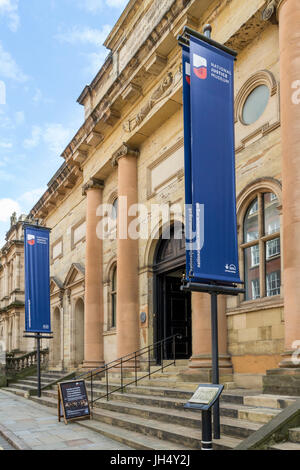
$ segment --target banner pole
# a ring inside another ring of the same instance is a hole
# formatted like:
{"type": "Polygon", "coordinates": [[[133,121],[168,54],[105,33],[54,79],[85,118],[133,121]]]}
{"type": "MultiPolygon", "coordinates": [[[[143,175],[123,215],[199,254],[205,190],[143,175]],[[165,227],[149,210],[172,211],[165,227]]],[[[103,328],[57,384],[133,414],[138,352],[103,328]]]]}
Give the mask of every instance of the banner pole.
{"type": "MultiPolygon", "coordinates": [[[[212,342],[212,383],[219,385],[219,359],[218,336],[218,307],[217,303],[218,297],[216,293],[212,292],[211,295],[211,320],[212,342]]],[[[213,407],[213,415],[214,439],[220,439],[220,418],[219,401],[218,399],[213,407]]]]}
{"type": "Polygon", "coordinates": [[[41,395],[41,367],[40,348],[40,342],[41,338],[40,337],[40,333],[37,333],[36,340],[37,338],[37,371],[38,389],[38,396],[40,399],[41,395]]]}

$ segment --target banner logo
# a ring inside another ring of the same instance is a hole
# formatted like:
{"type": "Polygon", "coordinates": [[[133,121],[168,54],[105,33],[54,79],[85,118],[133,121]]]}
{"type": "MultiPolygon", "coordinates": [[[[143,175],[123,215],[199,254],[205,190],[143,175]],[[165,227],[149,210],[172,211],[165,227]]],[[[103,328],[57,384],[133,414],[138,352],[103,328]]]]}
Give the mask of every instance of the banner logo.
{"type": "Polygon", "coordinates": [[[185,65],[185,74],[187,83],[190,85],[191,81],[190,74],[191,67],[190,69],[190,63],[186,62],[185,65]]]}
{"type": "Polygon", "coordinates": [[[199,55],[194,53],[193,56],[193,69],[194,73],[199,79],[203,79],[203,80],[207,78],[207,60],[199,55]]]}
{"type": "Polygon", "coordinates": [[[35,245],[35,236],[30,234],[28,234],[27,237],[27,243],[32,246],[35,245]]]}

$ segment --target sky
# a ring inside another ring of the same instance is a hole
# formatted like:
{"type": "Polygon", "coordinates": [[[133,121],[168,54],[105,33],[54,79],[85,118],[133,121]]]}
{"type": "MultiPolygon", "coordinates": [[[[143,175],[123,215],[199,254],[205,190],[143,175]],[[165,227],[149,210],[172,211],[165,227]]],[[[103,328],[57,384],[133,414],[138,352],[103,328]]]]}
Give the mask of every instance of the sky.
{"type": "Polygon", "coordinates": [[[76,102],[85,85],[89,84],[100,68],[109,52],[102,44],[129,0],[0,0],[0,248],[5,242],[5,234],[10,226],[10,216],[15,210],[18,215],[29,212],[47,187],[47,183],[64,161],[60,155],[84,121],[84,108],[76,102]]]}

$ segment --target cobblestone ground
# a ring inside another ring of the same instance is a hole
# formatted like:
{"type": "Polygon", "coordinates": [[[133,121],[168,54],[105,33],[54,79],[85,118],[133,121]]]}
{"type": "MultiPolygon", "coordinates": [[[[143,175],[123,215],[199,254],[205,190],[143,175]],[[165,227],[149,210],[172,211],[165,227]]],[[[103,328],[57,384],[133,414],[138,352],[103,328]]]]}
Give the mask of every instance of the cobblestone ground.
{"type": "MultiPolygon", "coordinates": [[[[4,391],[0,390],[0,424],[15,435],[19,439],[30,448],[34,450],[130,450],[130,448],[122,444],[105,437],[95,432],[85,429],[76,423],[71,423],[67,425],[58,422],[55,410],[33,402],[24,398],[16,396],[4,391]]],[[[0,437],[0,447],[6,448],[9,445],[0,437]]]]}

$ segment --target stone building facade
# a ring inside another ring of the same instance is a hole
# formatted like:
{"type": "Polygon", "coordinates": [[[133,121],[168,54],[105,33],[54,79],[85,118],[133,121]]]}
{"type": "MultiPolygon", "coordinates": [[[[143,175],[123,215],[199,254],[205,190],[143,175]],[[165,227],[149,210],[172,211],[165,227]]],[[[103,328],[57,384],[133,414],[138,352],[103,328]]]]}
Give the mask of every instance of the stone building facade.
{"type": "Polygon", "coordinates": [[[32,340],[24,339],[23,334],[25,322],[24,305],[24,255],[23,226],[26,216],[20,216],[18,220],[14,213],[11,219],[11,226],[6,237],[6,242],[0,251],[0,342],[3,350],[10,352],[28,352],[32,350],[33,346],[32,340]]]}
{"type": "Polygon", "coordinates": [[[294,0],[221,0],[130,0],[105,42],[110,54],[90,85],[85,87],[78,100],[85,110],[85,121],[63,153],[64,163],[50,182],[47,190],[30,213],[51,228],[51,309],[54,338],[50,345],[52,366],[70,368],[79,366],[96,367],[177,332],[183,333],[183,339],[178,348],[178,358],[187,359],[186,377],[209,379],[211,362],[210,327],[210,297],[206,294],[184,294],[180,292],[180,279],[184,270],[184,243],[174,235],[173,225],[180,226],[184,200],[182,76],[181,51],[176,39],[186,25],[201,32],[206,23],[212,24],[212,38],[239,52],[235,68],[235,117],[238,232],[241,274],[246,286],[246,296],[220,298],[219,307],[221,372],[224,379],[233,376],[238,385],[257,387],[268,369],[294,365],[290,357],[300,334],[300,309],[296,294],[300,287],[300,251],[297,243],[299,228],[299,209],[296,202],[300,191],[299,138],[300,111],[299,84],[300,77],[299,54],[300,0],[294,0]],[[144,204],[139,226],[146,227],[152,206],[165,203],[170,209],[169,220],[158,221],[144,237],[136,239],[122,237],[134,219],[134,214],[124,219],[124,197],[129,205],[144,204]],[[98,235],[103,214],[99,208],[103,204],[111,204],[115,209],[109,217],[116,221],[103,241],[98,235]],[[170,228],[171,239],[164,239],[164,232],[170,228]]]}

